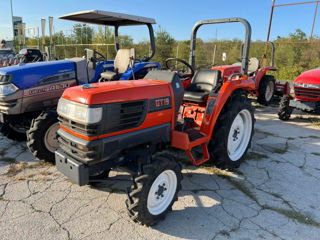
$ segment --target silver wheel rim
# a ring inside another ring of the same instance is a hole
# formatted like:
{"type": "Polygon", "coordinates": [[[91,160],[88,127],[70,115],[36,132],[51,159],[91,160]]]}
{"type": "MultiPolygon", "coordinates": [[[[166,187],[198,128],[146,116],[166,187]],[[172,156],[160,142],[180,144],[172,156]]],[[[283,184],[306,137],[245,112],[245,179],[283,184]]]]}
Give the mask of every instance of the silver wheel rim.
{"type": "Polygon", "coordinates": [[[174,198],[177,186],[177,177],[174,171],[172,170],[165,170],[155,179],[149,191],[147,202],[147,207],[149,211],[152,215],[158,215],[164,212],[168,207],[174,198]]]}
{"type": "Polygon", "coordinates": [[[57,132],[59,128],[59,123],[54,123],[54,124],[50,126],[46,132],[44,140],[45,145],[48,150],[53,153],[58,149],[59,145],[57,137],[57,132]]]}
{"type": "Polygon", "coordinates": [[[242,157],[246,150],[249,143],[251,137],[252,127],[252,116],[249,110],[245,109],[241,110],[234,119],[229,132],[228,139],[227,147],[228,155],[231,160],[232,161],[236,161],[240,159],[242,157]]]}
{"type": "Polygon", "coordinates": [[[265,94],[265,98],[267,102],[270,101],[273,95],[274,91],[274,83],[271,81],[269,81],[268,85],[267,85],[265,94]]]}

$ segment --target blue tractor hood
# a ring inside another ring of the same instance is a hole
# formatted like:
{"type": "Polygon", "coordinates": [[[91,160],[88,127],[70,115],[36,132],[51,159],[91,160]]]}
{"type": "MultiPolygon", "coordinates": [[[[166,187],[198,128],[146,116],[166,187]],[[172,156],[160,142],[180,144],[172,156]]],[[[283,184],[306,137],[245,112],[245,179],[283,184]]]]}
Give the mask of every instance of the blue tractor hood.
{"type": "Polygon", "coordinates": [[[59,60],[55,61],[31,63],[24,64],[24,63],[14,66],[0,68],[0,75],[13,75],[13,81],[12,81],[15,85],[21,89],[25,89],[40,85],[45,81],[51,77],[58,76],[64,74],[70,73],[75,74],[75,66],[74,62],[67,60],[59,60]]]}

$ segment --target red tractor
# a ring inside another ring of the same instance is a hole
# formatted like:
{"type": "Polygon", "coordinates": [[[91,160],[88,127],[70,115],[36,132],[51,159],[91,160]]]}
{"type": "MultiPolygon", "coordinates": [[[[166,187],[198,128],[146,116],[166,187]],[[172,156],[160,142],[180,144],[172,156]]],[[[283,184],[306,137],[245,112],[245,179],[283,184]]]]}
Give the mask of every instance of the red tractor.
{"type": "Polygon", "coordinates": [[[291,91],[289,81],[285,84],[283,96],[280,102],[278,115],[280,119],[285,121],[289,119],[294,109],[302,110],[302,111],[310,113],[320,114],[320,68],[310,70],[303,73],[296,78],[293,83],[294,91],[294,97],[290,93],[291,91]]]}
{"type": "MultiPolygon", "coordinates": [[[[273,75],[267,75],[267,71],[274,71],[278,70],[274,66],[274,58],[275,48],[273,42],[267,42],[272,46],[271,59],[270,66],[264,66],[260,65],[265,61],[260,61],[257,57],[253,57],[249,59],[248,72],[249,77],[253,78],[256,82],[256,86],[253,92],[254,92],[257,97],[257,101],[261,104],[268,105],[272,102],[274,94],[276,93],[276,81],[273,75]]],[[[216,66],[211,69],[220,70],[226,81],[228,80],[229,76],[235,73],[241,73],[241,63],[235,63],[231,65],[216,66]]],[[[241,50],[241,56],[243,56],[242,52],[243,50],[243,44],[241,50]]],[[[194,67],[195,62],[192,62],[192,66],[194,67]]]]}
{"type": "Polygon", "coordinates": [[[171,71],[150,71],[143,79],[127,81],[115,81],[79,86],[66,89],[58,105],[58,112],[60,124],[59,137],[60,149],[55,152],[57,169],[79,186],[105,180],[110,170],[114,168],[121,168],[132,175],[132,185],[128,188],[126,204],[131,220],[150,226],[163,219],[178,197],[182,178],[180,163],[169,153],[172,148],[184,150],[193,164],[197,166],[209,160],[213,161],[219,167],[231,168],[238,167],[243,160],[251,142],[254,125],[253,109],[247,95],[256,88],[255,81],[247,76],[248,62],[248,55],[250,46],[251,26],[245,19],[239,18],[226,19],[208,20],[199,22],[194,26],[191,42],[191,55],[192,63],[195,57],[196,34],[199,27],[205,24],[212,24],[236,22],[241,22],[246,27],[246,36],[241,66],[241,72],[233,74],[226,81],[221,71],[211,69],[194,71],[192,67],[186,63],[192,72],[187,77],[192,79],[185,90],[182,82],[189,82],[185,75],[171,71]]]}

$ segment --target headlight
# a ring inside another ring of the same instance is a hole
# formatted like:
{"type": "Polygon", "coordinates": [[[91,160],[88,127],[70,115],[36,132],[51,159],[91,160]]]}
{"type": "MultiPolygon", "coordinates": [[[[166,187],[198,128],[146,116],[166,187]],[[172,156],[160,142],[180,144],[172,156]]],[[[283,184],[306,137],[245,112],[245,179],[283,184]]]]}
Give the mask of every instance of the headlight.
{"type": "Polygon", "coordinates": [[[62,98],[59,101],[57,109],[58,114],[60,115],[76,122],[87,124],[92,124],[100,122],[102,118],[102,114],[103,110],[102,107],[90,108],[88,106],[77,103],[74,103],[69,101],[62,98]]]}
{"type": "Polygon", "coordinates": [[[0,84],[3,83],[8,83],[12,82],[13,78],[13,76],[11,75],[4,75],[0,74],[0,84]]]}
{"type": "Polygon", "coordinates": [[[0,85],[0,95],[5,95],[3,96],[11,94],[17,91],[18,90],[20,90],[13,84],[3,84],[5,85],[0,85]]]}
{"type": "Polygon", "coordinates": [[[299,83],[294,83],[294,86],[308,88],[320,88],[320,84],[313,84],[299,83]]]}

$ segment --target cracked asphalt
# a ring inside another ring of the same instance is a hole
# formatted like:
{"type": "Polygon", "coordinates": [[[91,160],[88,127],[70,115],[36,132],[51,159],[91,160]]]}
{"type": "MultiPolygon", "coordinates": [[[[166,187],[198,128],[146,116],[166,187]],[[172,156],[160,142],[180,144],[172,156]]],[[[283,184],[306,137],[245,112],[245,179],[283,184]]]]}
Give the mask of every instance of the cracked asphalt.
{"type": "MultiPolygon", "coordinates": [[[[277,118],[276,108],[269,107],[256,109],[256,129],[251,148],[245,161],[235,172],[219,170],[208,164],[198,169],[185,162],[183,172],[184,178],[178,200],[164,221],[151,228],[132,223],[126,213],[125,202],[126,196],[125,191],[130,182],[127,174],[120,171],[112,171],[109,180],[94,187],[80,187],[72,183],[64,177],[50,164],[39,162],[28,152],[25,142],[17,143],[0,136],[0,239],[149,239],[291,239],[320,239],[320,128],[307,119],[303,119],[298,115],[292,121],[282,122],[277,118]]],[[[183,152],[173,152],[182,161],[186,162],[183,152]]]]}

